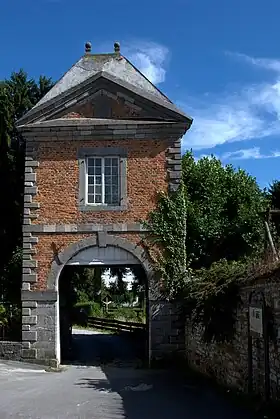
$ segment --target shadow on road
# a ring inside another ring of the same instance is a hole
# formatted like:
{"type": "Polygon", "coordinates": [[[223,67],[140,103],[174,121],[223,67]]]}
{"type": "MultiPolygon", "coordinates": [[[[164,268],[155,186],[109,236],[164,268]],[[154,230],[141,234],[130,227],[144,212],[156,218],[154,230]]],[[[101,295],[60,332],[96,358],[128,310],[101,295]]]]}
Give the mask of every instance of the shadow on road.
{"type": "Polygon", "coordinates": [[[135,346],[127,336],[121,336],[97,334],[90,336],[80,335],[75,337],[76,351],[79,347],[79,363],[86,365],[99,365],[107,378],[97,379],[93,371],[91,379],[90,376],[80,378],[74,385],[100,392],[104,395],[110,393],[121,398],[123,409],[123,414],[117,417],[129,419],[205,419],[211,417],[218,419],[253,419],[250,415],[230,405],[219,396],[208,388],[195,385],[192,381],[173,371],[147,370],[138,366],[135,357],[135,346]]]}
{"type": "Polygon", "coordinates": [[[190,382],[187,382],[174,373],[169,371],[121,370],[105,365],[102,369],[105,374],[107,379],[99,380],[87,378],[81,379],[75,384],[83,387],[90,388],[101,393],[118,393],[122,400],[124,415],[123,417],[127,419],[195,419],[205,419],[211,417],[218,419],[253,419],[250,415],[241,411],[237,408],[233,407],[209,389],[197,387],[190,382]]]}
{"type": "Polygon", "coordinates": [[[146,346],[145,338],[140,334],[127,333],[115,334],[106,334],[79,330],[75,330],[72,337],[72,347],[67,359],[62,362],[65,364],[97,366],[114,363],[115,366],[143,364],[145,360],[145,350],[146,346]]]}

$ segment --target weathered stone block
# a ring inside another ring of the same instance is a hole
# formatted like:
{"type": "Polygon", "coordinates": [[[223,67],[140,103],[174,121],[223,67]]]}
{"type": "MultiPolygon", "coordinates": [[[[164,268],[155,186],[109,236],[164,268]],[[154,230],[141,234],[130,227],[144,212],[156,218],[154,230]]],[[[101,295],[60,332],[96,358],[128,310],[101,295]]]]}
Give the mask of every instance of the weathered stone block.
{"type": "MultiPolygon", "coordinates": [[[[37,281],[37,274],[25,274],[24,272],[23,277],[23,281],[30,283],[38,282],[37,281]]],[[[25,269],[27,269],[26,267],[25,269]]]]}
{"type": "Polygon", "coordinates": [[[38,262],[35,260],[23,260],[23,263],[22,264],[23,268],[36,268],[38,266],[38,262]]]}
{"type": "Polygon", "coordinates": [[[33,342],[37,341],[37,331],[23,331],[22,334],[22,340],[25,341],[29,341],[33,342]]]}
{"type": "Polygon", "coordinates": [[[37,306],[37,301],[22,301],[22,307],[32,308],[36,308],[37,306]]]}
{"type": "Polygon", "coordinates": [[[22,308],[22,315],[25,316],[30,316],[31,314],[31,308],[22,308]]]}
{"type": "Polygon", "coordinates": [[[32,325],[37,324],[37,316],[33,316],[29,315],[27,316],[23,315],[22,320],[23,324],[28,324],[32,325]]]}
{"type": "Polygon", "coordinates": [[[37,355],[37,350],[35,349],[22,349],[22,357],[28,359],[36,359],[37,355]]]}
{"type": "Polygon", "coordinates": [[[22,342],[22,348],[25,349],[30,349],[31,347],[31,343],[26,341],[27,342],[22,342]]]}
{"type": "Polygon", "coordinates": [[[22,327],[22,331],[30,331],[31,330],[31,326],[29,324],[25,325],[27,324],[23,324],[22,327]]]}

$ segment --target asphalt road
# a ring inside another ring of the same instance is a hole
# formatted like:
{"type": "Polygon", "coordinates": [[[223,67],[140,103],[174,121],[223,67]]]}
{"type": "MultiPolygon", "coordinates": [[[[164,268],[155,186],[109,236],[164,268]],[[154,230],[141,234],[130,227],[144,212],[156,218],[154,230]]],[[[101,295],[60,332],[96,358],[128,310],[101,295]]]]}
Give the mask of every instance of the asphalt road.
{"type": "Polygon", "coordinates": [[[135,368],[129,345],[118,337],[98,334],[89,336],[80,333],[74,337],[76,348],[80,348],[80,362],[66,366],[64,372],[46,372],[42,368],[18,363],[0,361],[0,419],[14,418],[35,419],[64,419],[68,418],[91,419],[184,419],[205,419],[211,417],[218,419],[250,419],[249,414],[233,407],[209,390],[198,388],[169,372],[163,371],[149,371],[135,368]]]}

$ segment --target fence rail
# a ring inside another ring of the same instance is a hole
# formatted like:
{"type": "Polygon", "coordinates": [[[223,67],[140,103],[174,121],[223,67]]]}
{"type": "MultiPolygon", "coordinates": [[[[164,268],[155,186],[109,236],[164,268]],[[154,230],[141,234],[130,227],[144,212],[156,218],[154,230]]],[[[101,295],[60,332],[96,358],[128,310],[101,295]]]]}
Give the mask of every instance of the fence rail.
{"type": "Polygon", "coordinates": [[[146,324],[133,322],[127,322],[111,319],[93,317],[89,317],[88,320],[87,325],[94,328],[99,329],[114,331],[123,332],[125,331],[130,332],[141,331],[145,331],[148,329],[147,328],[146,324]]]}

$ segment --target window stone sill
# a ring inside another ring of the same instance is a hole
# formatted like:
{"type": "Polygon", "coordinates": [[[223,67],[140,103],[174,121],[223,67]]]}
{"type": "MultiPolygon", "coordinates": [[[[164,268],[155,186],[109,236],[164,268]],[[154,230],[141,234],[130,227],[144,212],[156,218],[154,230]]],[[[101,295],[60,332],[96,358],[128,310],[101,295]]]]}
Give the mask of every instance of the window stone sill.
{"type": "Polygon", "coordinates": [[[79,210],[82,212],[98,212],[103,211],[101,212],[108,211],[125,211],[128,209],[127,206],[128,205],[111,206],[103,205],[79,205],[79,210]]]}

